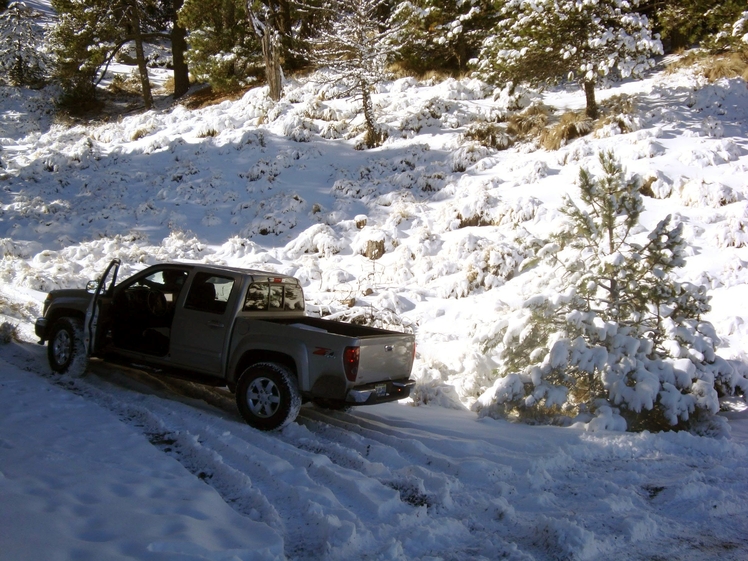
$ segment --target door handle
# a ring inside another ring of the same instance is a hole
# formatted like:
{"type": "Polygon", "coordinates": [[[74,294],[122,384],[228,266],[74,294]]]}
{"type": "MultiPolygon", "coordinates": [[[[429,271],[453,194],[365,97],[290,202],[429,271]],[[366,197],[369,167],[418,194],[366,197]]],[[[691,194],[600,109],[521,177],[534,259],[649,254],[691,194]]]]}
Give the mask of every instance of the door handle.
{"type": "Polygon", "coordinates": [[[207,322],[209,327],[220,328],[224,328],[225,326],[225,324],[221,322],[212,320],[212,321],[207,322]]]}

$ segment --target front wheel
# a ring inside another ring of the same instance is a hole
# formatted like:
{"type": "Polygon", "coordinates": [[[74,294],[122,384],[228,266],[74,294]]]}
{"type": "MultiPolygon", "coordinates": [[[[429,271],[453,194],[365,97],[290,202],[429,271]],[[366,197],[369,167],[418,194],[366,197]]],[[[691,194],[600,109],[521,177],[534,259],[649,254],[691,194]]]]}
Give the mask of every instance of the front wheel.
{"type": "Polygon", "coordinates": [[[295,375],[285,367],[275,363],[259,363],[251,366],[244,371],[239,379],[236,392],[237,406],[242,416],[248,424],[261,430],[269,430],[280,429],[294,420],[298,414],[301,404],[301,399],[295,375]]]}
{"type": "Polygon", "coordinates": [[[82,320],[76,318],[68,317],[61,317],[53,325],[48,343],[48,361],[51,369],[58,373],[67,373],[74,376],[80,376],[85,372],[88,361],[83,340],[82,320]]]}

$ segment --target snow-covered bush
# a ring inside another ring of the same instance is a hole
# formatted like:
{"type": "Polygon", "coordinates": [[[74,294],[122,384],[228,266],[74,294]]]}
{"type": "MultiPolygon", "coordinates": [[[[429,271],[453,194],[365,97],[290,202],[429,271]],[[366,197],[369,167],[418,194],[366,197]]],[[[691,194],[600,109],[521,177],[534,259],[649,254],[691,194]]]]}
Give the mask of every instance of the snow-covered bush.
{"type": "Polygon", "coordinates": [[[462,145],[450,155],[450,162],[452,171],[457,172],[464,172],[471,166],[480,160],[490,155],[490,150],[483,145],[473,142],[469,142],[462,145]]]}
{"type": "Polygon", "coordinates": [[[695,179],[691,180],[687,180],[675,186],[673,190],[686,206],[717,208],[738,201],[740,196],[731,188],[725,185],[708,183],[701,179],[695,179]]]}
{"type": "Polygon", "coordinates": [[[598,179],[582,168],[579,179],[582,207],[567,196],[562,211],[569,220],[563,229],[541,253],[549,267],[548,290],[527,300],[521,308],[502,321],[485,338],[486,349],[495,348],[499,365],[497,378],[473,406],[483,414],[558,421],[582,420],[594,428],[666,429],[718,430],[719,395],[748,390],[748,382],[714,351],[719,341],[711,325],[700,318],[710,308],[705,288],[675,281],[671,272],[685,263],[681,223],[672,227],[670,216],[664,219],[642,240],[636,234],[642,209],[639,177],[627,179],[621,166],[609,152],[599,155],[603,173],[598,179]]]}
{"type": "Polygon", "coordinates": [[[300,233],[296,238],[285,247],[285,251],[290,259],[295,259],[304,254],[312,253],[321,255],[327,257],[339,253],[343,248],[343,242],[330,226],[323,224],[317,224],[300,233]]]}

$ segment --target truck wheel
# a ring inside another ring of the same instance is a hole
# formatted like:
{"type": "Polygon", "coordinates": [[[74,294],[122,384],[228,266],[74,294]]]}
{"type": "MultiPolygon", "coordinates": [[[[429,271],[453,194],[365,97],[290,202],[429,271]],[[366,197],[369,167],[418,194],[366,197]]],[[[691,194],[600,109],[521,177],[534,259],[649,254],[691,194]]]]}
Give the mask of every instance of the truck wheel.
{"type": "Polygon", "coordinates": [[[83,341],[82,321],[76,318],[68,317],[61,317],[53,325],[48,343],[48,362],[53,371],[59,373],[67,373],[73,376],[80,376],[85,372],[88,362],[83,341]]]}
{"type": "Polygon", "coordinates": [[[257,363],[246,369],[241,375],[237,386],[236,397],[238,408],[242,416],[248,424],[261,430],[269,430],[280,429],[294,420],[298,414],[301,404],[301,398],[298,388],[295,375],[285,367],[275,363],[257,363]]]}

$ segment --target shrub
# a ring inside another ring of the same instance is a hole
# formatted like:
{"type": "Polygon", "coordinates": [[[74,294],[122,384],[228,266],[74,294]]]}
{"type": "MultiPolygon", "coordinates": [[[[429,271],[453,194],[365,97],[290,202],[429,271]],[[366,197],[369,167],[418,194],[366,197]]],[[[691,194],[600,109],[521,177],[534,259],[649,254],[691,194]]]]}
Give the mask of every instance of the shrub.
{"type": "Polygon", "coordinates": [[[719,395],[748,390],[748,381],[714,352],[719,341],[712,326],[700,317],[710,309],[705,288],[675,281],[671,273],[685,263],[681,224],[672,226],[668,215],[643,240],[631,233],[640,229],[639,217],[643,209],[638,176],[627,180],[620,164],[608,152],[600,155],[603,177],[595,178],[585,169],[580,170],[579,183],[582,207],[566,197],[562,210],[569,222],[538,255],[553,269],[548,279],[549,291],[531,298],[511,317],[503,320],[485,340],[486,349],[497,349],[499,366],[495,382],[476,402],[475,409],[486,415],[558,422],[584,421],[592,428],[643,430],[688,429],[698,432],[720,431],[719,395]]]}

